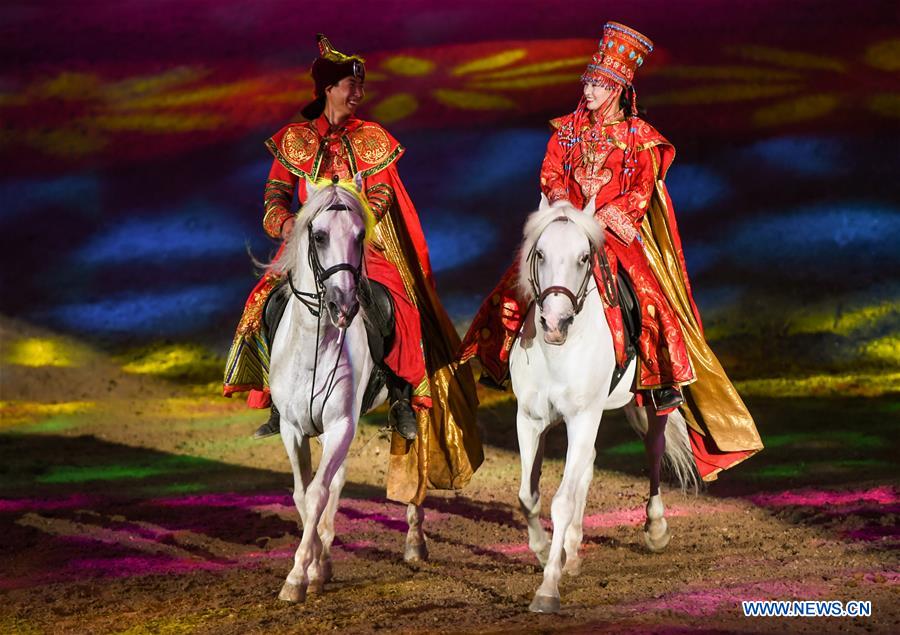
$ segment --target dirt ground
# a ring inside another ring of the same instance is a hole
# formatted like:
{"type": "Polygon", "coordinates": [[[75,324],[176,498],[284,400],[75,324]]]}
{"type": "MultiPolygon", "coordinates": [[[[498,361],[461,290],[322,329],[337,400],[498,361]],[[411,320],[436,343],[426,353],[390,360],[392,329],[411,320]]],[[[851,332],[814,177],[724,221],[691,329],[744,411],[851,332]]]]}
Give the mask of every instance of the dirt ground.
{"type": "MultiPolygon", "coordinates": [[[[480,410],[487,459],[468,488],[460,492],[437,492],[426,503],[429,562],[403,563],[404,507],[383,499],[388,443],[379,414],[365,419],[350,452],[348,481],[337,518],[334,582],[299,606],[276,600],[299,537],[287,460],[278,438],[257,442],[248,437],[263,416],[216,395],[215,385],[185,385],[123,371],[121,361],[22,324],[0,322],[3,353],[0,439],[0,633],[207,633],[430,632],[473,633],[900,632],[900,493],[897,476],[898,394],[873,398],[748,399],[768,449],[725,475],[697,497],[664,490],[673,540],[664,554],[647,553],[640,534],[647,485],[640,446],[620,415],[612,412],[602,426],[597,464],[585,520],[584,566],[580,577],[562,579],[562,613],[551,617],[526,611],[542,573],[528,546],[516,499],[519,479],[512,400],[495,399],[480,410]],[[870,600],[873,614],[867,618],[747,618],[740,612],[741,599],[870,600]],[[9,351],[23,339],[59,341],[76,351],[58,363],[30,366],[9,362],[9,351]]],[[[556,429],[550,439],[543,483],[545,511],[561,476],[565,432],[556,429]]]]}

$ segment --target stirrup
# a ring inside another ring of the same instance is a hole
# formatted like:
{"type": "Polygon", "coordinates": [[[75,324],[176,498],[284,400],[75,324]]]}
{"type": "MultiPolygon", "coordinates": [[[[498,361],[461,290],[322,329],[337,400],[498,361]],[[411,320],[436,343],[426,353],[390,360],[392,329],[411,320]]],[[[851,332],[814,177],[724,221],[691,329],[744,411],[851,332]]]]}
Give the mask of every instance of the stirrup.
{"type": "Polygon", "coordinates": [[[253,439],[261,439],[280,434],[280,414],[276,408],[272,405],[270,416],[268,420],[257,428],[253,435],[253,439]]]}
{"type": "Polygon", "coordinates": [[[405,399],[401,399],[394,402],[391,406],[388,415],[388,420],[391,426],[400,436],[409,441],[415,440],[417,433],[416,416],[409,400],[405,399]]]}

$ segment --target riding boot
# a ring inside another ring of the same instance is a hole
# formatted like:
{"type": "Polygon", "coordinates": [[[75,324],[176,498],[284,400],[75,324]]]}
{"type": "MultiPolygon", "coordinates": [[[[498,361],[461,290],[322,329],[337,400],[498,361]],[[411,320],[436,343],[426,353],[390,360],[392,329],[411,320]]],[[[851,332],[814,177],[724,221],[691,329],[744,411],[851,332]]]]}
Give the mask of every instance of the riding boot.
{"type": "MultiPolygon", "coordinates": [[[[263,323],[264,333],[270,354],[276,331],[279,325],[288,301],[287,296],[279,291],[285,283],[283,281],[270,292],[263,309],[263,323]]],[[[253,435],[253,439],[261,439],[278,434],[280,430],[280,413],[272,403],[269,419],[258,428],[253,435]]]]}
{"type": "Polygon", "coordinates": [[[661,388],[651,390],[651,399],[658,415],[668,414],[684,404],[684,398],[679,388],[674,386],[661,388]]]}
{"type": "Polygon", "coordinates": [[[280,414],[274,404],[270,408],[270,418],[256,430],[253,436],[254,439],[263,439],[280,433],[280,414]]]}
{"type": "Polygon", "coordinates": [[[389,372],[388,387],[388,392],[390,407],[388,418],[392,428],[406,440],[415,440],[417,433],[416,416],[411,404],[412,392],[412,386],[389,372]]]}

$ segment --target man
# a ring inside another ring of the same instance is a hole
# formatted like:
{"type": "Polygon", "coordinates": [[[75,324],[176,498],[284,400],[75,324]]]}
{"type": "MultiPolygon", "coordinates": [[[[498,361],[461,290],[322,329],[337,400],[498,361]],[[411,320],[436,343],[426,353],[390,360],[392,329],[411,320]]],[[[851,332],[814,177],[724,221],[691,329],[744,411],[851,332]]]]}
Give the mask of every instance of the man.
{"type": "MultiPolygon", "coordinates": [[[[315,84],[315,99],[301,111],[307,122],[288,124],[265,143],[275,158],[265,186],[263,227],[271,237],[284,240],[294,230],[293,197],[305,202],[307,179],[351,180],[358,172],[362,179],[362,188],[377,222],[372,240],[364,252],[365,272],[372,284],[373,298],[359,298],[372,327],[383,332],[384,340],[373,347],[373,356],[385,376],[391,404],[390,421],[402,441],[392,444],[392,469],[398,477],[389,481],[389,497],[406,501],[423,496],[425,486],[456,488],[464,485],[482,460],[480,441],[473,421],[477,402],[470,370],[452,364],[459,339],[436,294],[427,247],[418,216],[401,181],[395,164],[405,150],[381,125],[354,117],[365,94],[365,64],[361,56],[340,54],[322,34],[317,35],[320,54],[310,70],[315,84]],[[444,446],[441,460],[428,465],[429,449],[435,441],[444,446]]],[[[270,407],[267,378],[269,349],[280,314],[279,308],[267,301],[281,280],[266,272],[249,297],[229,355],[224,382],[225,396],[249,390],[248,406],[270,407]]],[[[270,418],[254,435],[262,438],[279,432],[279,415],[273,407],[270,418]]]]}

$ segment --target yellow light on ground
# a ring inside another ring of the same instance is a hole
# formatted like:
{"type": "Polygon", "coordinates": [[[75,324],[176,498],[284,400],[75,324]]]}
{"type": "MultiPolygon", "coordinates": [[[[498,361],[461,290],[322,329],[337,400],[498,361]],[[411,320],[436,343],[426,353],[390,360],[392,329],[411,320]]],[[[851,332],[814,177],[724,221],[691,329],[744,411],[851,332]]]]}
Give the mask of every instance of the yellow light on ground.
{"type": "Polygon", "coordinates": [[[167,376],[190,373],[198,370],[202,371],[212,364],[219,366],[220,362],[201,347],[194,345],[173,345],[154,350],[142,355],[123,365],[123,370],[129,373],[162,376],[167,376]]]}
{"type": "Polygon", "coordinates": [[[30,423],[48,417],[79,414],[90,412],[98,406],[95,402],[84,401],[57,403],[46,403],[26,401],[0,401],[0,428],[30,423]]]}
{"type": "Polygon", "coordinates": [[[79,365],[83,362],[84,352],[75,346],[59,340],[36,338],[28,338],[12,342],[7,353],[4,357],[5,362],[13,365],[33,367],[70,367],[79,365]]]}
{"type": "Polygon", "coordinates": [[[866,344],[862,347],[862,351],[869,359],[880,362],[885,362],[896,365],[900,365],[900,336],[895,334],[871,341],[866,344]]]}
{"type": "Polygon", "coordinates": [[[739,381],[735,382],[736,389],[744,396],[774,397],[778,398],[818,396],[849,397],[875,397],[895,392],[900,382],[900,372],[887,372],[885,373],[864,373],[833,375],[820,375],[798,378],[770,378],[739,381]]]}

